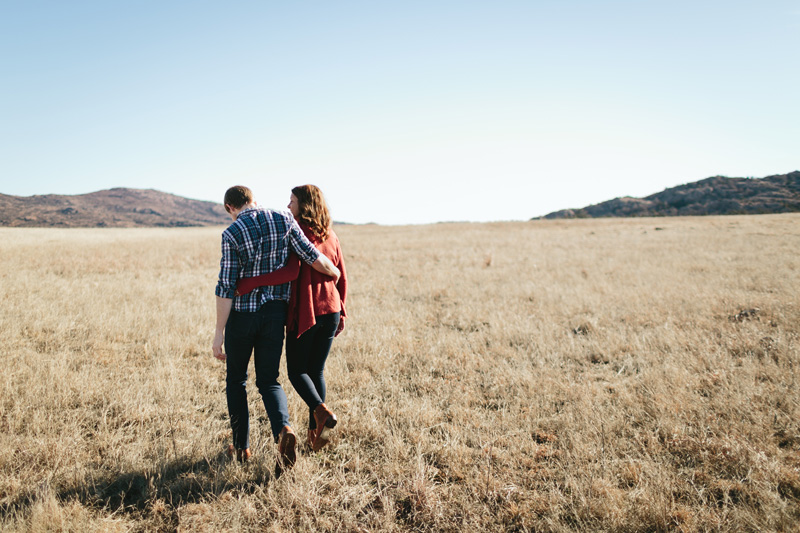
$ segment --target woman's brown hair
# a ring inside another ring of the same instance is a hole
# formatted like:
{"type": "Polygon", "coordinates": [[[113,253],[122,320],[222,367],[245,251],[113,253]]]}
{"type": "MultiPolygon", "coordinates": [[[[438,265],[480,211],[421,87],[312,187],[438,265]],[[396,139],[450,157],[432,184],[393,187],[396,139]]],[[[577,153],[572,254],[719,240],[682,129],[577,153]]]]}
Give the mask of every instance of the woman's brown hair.
{"type": "Polygon", "coordinates": [[[322,193],[320,189],[313,185],[302,185],[292,189],[292,194],[297,198],[298,204],[298,221],[308,226],[313,234],[323,241],[327,239],[330,232],[331,222],[330,214],[322,193]]]}

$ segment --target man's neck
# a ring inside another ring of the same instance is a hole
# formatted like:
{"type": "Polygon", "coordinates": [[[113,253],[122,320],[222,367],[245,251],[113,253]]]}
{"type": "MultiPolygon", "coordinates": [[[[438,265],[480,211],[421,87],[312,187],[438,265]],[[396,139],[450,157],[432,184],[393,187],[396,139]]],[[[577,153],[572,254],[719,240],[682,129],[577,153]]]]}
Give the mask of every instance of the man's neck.
{"type": "Polygon", "coordinates": [[[231,213],[233,220],[236,220],[241,213],[246,210],[249,209],[256,207],[256,202],[252,202],[247,204],[238,209],[232,209],[231,213]]]}

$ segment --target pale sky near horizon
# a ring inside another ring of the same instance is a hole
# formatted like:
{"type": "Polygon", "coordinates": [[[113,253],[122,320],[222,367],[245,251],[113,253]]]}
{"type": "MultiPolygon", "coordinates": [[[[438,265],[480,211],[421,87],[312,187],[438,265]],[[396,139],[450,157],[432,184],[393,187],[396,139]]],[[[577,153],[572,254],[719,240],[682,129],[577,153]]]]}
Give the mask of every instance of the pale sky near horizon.
{"type": "Polygon", "coordinates": [[[8,1],[0,4],[0,194],[79,194],[115,187],[151,188],[192,198],[219,202],[228,185],[249,184],[263,206],[285,208],[291,186],[312,182],[324,190],[335,220],[357,223],[407,224],[457,220],[524,220],[563,208],[580,207],[624,195],[642,196],[715,175],[761,177],[800,169],[800,1],[521,1],[233,1],[8,1]]]}

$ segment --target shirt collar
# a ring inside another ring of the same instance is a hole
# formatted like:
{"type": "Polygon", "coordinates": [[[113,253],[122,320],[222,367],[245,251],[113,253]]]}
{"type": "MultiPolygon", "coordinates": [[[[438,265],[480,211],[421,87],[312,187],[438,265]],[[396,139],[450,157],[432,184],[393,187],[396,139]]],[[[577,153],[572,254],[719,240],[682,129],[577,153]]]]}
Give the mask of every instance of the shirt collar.
{"type": "Polygon", "coordinates": [[[251,207],[244,209],[238,213],[237,218],[237,219],[243,215],[244,213],[258,209],[258,206],[255,206],[251,207]]]}

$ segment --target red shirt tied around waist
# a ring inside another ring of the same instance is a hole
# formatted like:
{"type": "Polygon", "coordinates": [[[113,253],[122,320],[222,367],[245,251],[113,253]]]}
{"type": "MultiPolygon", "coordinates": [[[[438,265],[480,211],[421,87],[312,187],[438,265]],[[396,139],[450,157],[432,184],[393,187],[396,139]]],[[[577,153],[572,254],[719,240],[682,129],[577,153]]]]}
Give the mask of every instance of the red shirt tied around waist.
{"type": "Polygon", "coordinates": [[[332,228],[326,241],[322,241],[302,222],[300,226],[308,240],[342,272],[338,283],[328,276],[320,273],[299,260],[294,254],[290,254],[285,266],[271,273],[255,277],[240,279],[237,285],[237,293],[242,295],[250,292],[259,286],[276,285],[292,281],[287,320],[287,333],[299,337],[316,323],[316,316],[337,312],[341,313],[339,331],[343,330],[343,319],[347,316],[345,306],[347,287],[347,279],[343,256],[338,237],[332,228]]]}

